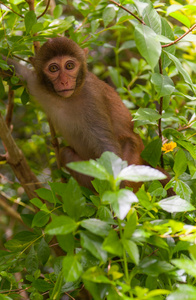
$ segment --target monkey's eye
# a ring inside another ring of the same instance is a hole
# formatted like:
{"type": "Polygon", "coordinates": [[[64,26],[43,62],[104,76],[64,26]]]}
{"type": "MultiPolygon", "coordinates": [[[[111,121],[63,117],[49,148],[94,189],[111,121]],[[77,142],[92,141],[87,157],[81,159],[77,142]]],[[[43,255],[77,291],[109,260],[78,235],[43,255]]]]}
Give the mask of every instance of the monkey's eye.
{"type": "Polygon", "coordinates": [[[59,70],[58,66],[54,64],[53,64],[49,66],[49,71],[51,72],[55,72],[59,70]]]}
{"type": "Polygon", "coordinates": [[[75,69],[73,68],[75,67],[74,63],[70,62],[69,61],[66,65],[66,69],[69,70],[75,69]]]}

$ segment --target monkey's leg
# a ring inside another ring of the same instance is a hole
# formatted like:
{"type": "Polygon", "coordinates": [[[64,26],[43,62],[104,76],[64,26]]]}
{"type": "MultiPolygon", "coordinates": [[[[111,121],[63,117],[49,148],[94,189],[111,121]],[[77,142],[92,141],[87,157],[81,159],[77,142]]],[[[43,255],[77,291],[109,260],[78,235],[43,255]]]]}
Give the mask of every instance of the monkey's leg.
{"type": "Polygon", "coordinates": [[[91,182],[93,179],[93,178],[86,175],[81,174],[68,168],[66,165],[71,162],[73,162],[82,161],[82,160],[76,152],[70,147],[64,147],[60,149],[60,162],[62,167],[66,168],[71,175],[75,178],[80,185],[86,187],[91,190],[94,190],[91,182]]]}

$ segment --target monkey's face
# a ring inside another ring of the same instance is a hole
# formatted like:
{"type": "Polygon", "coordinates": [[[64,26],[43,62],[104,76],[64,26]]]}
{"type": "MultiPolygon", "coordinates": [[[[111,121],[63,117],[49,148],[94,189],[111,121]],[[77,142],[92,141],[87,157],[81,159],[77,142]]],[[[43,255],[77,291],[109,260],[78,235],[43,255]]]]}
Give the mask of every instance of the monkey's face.
{"type": "Polygon", "coordinates": [[[79,75],[80,67],[80,63],[76,58],[68,56],[57,56],[48,61],[44,67],[44,74],[45,74],[52,85],[55,92],[60,96],[64,98],[69,98],[75,91],[77,83],[77,79],[79,75]]]}

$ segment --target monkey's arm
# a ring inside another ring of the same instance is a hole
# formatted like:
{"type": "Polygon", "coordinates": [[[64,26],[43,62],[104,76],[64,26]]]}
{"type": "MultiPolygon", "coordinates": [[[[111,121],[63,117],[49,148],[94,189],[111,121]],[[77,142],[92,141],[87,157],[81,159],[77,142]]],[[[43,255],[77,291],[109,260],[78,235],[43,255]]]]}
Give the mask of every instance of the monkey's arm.
{"type": "Polygon", "coordinates": [[[10,67],[10,69],[6,70],[4,70],[0,68],[0,76],[4,78],[6,77],[10,77],[15,74],[19,77],[20,81],[23,83],[27,82],[32,73],[32,70],[29,69],[25,66],[24,66],[15,60],[8,58],[8,60],[5,56],[1,55],[1,57],[4,61],[8,62],[7,63],[10,67]]]}

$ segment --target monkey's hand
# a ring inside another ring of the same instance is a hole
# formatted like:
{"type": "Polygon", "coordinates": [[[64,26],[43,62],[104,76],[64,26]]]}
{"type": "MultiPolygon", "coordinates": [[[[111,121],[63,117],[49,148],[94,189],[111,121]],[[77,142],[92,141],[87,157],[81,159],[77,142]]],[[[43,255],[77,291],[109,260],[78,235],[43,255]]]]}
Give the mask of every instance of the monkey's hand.
{"type": "Polygon", "coordinates": [[[66,163],[67,165],[70,161],[71,162],[81,161],[81,159],[78,154],[74,151],[74,149],[69,146],[65,147],[64,147],[60,149],[60,161],[62,166],[65,167],[66,167],[66,163]]]}
{"type": "Polygon", "coordinates": [[[60,149],[60,162],[62,167],[66,168],[69,172],[77,181],[80,185],[88,188],[94,191],[94,189],[91,182],[94,179],[90,177],[79,173],[70,169],[66,166],[69,162],[73,162],[82,161],[82,160],[79,156],[74,150],[74,149],[68,146],[69,147],[64,147],[60,149]]]}

